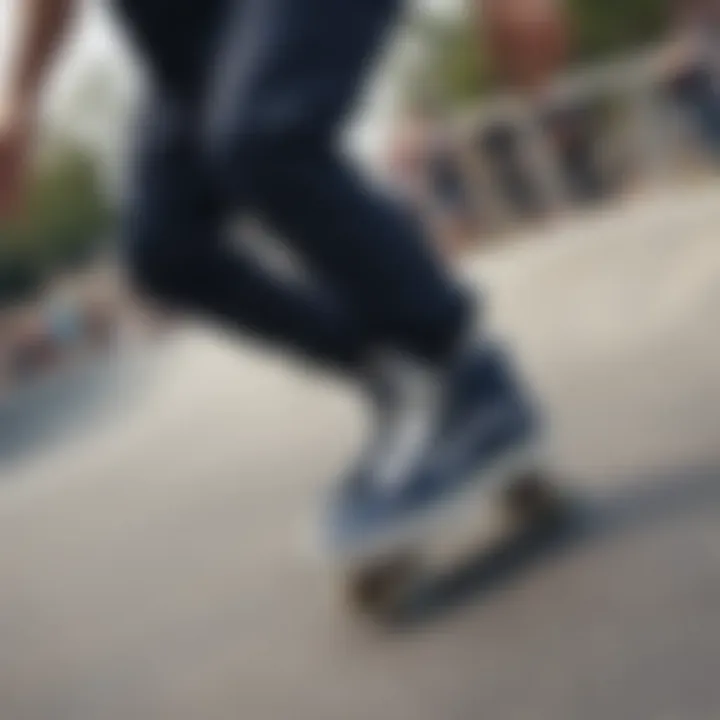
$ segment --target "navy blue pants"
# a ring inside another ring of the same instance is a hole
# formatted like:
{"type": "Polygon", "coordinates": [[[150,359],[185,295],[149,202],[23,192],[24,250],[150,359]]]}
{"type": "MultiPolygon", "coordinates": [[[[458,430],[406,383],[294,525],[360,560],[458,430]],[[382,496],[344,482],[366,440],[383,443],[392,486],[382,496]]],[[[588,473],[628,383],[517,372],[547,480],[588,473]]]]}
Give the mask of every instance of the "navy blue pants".
{"type": "Polygon", "coordinates": [[[141,124],[125,222],[130,267],[139,286],[175,306],[221,321],[322,361],[353,366],[373,347],[387,345],[431,360],[446,354],[468,321],[470,304],[425,239],[414,219],[392,204],[353,170],[336,148],[337,133],[373,57],[398,10],[399,0],[117,0],[127,25],[150,70],[153,96],[141,124]],[[269,275],[257,262],[229,246],[228,220],[238,213],[252,213],[281,236],[304,262],[311,282],[294,283],[269,275]]]}

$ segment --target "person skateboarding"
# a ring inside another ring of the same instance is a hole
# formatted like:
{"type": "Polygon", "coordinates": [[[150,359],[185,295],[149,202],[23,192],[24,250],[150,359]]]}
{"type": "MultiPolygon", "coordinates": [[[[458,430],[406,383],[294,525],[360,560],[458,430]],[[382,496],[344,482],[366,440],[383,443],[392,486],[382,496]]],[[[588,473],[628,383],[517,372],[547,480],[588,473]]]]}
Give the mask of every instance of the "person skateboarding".
{"type": "MultiPolygon", "coordinates": [[[[122,215],[123,248],[130,276],[139,291],[180,311],[208,319],[341,371],[364,391],[378,419],[366,454],[339,487],[331,505],[328,530],[332,542],[352,544],[416,525],[421,518],[502,461],[526,451],[536,429],[535,416],[504,355],[477,327],[475,302],[436,255],[417,222],[367,182],[337,148],[338,134],[371,62],[402,6],[395,0],[115,0],[115,10],[148,72],[149,94],[137,127],[127,198],[122,215]],[[274,277],[230,245],[230,218],[252,213],[280,235],[304,263],[309,281],[295,283],[274,277]]],[[[37,109],[43,85],[79,4],[72,0],[17,0],[23,27],[3,104],[0,122],[0,211],[6,214],[21,207],[35,135],[37,109]]]]}

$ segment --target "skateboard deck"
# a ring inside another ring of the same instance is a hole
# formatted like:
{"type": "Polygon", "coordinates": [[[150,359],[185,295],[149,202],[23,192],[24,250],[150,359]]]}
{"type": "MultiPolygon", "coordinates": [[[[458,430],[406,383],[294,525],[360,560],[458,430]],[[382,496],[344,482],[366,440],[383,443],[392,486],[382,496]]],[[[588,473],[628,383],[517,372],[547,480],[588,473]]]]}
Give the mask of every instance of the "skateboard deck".
{"type": "Polygon", "coordinates": [[[566,515],[569,500],[552,477],[541,470],[534,469],[506,475],[492,482],[477,481],[472,492],[464,494],[454,506],[443,509],[434,522],[427,524],[413,535],[354,555],[336,559],[335,572],[342,596],[354,612],[380,620],[388,619],[409,600],[423,581],[437,569],[445,567],[464,553],[477,552],[478,546],[496,548],[498,544],[511,543],[521,535],[553,524],[566,515]]]}

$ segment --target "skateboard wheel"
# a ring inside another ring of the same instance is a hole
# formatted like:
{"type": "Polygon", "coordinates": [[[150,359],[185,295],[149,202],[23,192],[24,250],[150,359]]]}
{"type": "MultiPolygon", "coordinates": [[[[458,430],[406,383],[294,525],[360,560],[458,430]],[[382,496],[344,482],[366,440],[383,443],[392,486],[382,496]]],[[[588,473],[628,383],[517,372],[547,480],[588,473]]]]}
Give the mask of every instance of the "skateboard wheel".
{"type": "Polygon", "coordinates": [[[387,618],[399,606],[411,590],[419,570],[419,557],[412,553],[405,553],[351,571],[346,580],[346,597],[351,606],[360,613],[378,618],[387,618]]]}
{"type": "Polygon", "coordinates": [[[560,495],[557,489],[551,481],[540,473],[532,473],[523,476],[512,482],[506,490],[504,501],[511,514],[523,521],[531,521],[548,519],[555,516],[560,510],[562,505],[560,495]]]}

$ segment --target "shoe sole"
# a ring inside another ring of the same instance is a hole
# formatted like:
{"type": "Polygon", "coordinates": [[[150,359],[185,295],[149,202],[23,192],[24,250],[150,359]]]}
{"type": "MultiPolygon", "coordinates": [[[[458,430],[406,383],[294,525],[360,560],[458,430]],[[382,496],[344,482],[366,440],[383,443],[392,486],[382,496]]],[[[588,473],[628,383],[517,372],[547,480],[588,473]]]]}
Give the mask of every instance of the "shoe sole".
{"type": "Polygon", "coordinates": [[[331,543],[322,543],[324,554],[336,568],[347,571],[382,562],[400,553],[420,547],[431,540],[433,536],[452,523],[463,524],[469,516],[477,514],[477,505],[483,502],[484,496],[496,494],[522,476],[536,471],[543,466],[543,444],[536,437],[498,456],[492,463],[476,473],[471,473],[465,482],[454,492],[412,515],[409,519],[400,521],[387,529],[347,546],[340,547],[331,543]]]}

